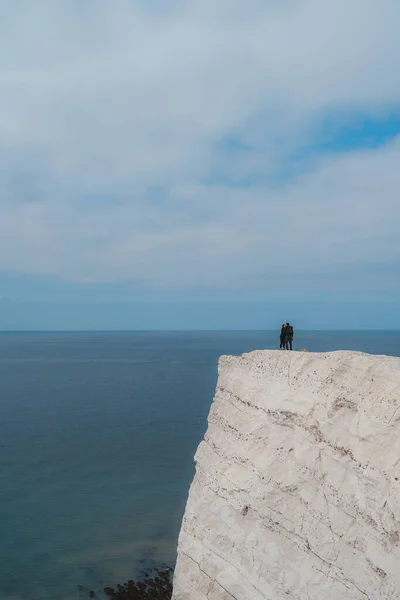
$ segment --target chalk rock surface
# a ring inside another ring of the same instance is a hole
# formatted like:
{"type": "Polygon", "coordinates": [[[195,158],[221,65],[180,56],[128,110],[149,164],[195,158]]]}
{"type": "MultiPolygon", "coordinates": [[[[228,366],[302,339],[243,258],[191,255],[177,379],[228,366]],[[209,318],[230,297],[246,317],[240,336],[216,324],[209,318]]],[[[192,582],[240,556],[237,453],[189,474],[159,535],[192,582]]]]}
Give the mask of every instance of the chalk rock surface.
{"type": "Polygon", "coordinates": [[[195,455],[196,472],[190,491],[179,540],[178,559],[174,582],[173,600],[398,600],[400,596],[400,359],[349,352],[319,354],[276,351],[258,351],[238,357],[222,356],[219,363],[219,376],[215,398],[210,411],[208,430],[195,455]]]}

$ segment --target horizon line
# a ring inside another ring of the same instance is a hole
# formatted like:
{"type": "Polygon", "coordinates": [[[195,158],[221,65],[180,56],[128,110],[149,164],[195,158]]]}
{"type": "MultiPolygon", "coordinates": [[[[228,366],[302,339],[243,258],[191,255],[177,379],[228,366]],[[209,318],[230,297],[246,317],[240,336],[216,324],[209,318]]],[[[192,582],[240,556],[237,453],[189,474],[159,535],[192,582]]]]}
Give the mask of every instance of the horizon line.
{"type": "MultiPolygon", "coordinates": [[[[259,329],[206,329],[1,329],[0,334],[21,333],[219,333],[230,332],[234,333],[247,332],[257,332],[274,333],[279,332],[280,328],[259,329]]],[[[339,332],[347,332],[396,333],[400,333],[400,329],[357,328],[353,329],[343,328],[326,329],[316,328],[309,329],[295,328],[296,332],[328,333],[339,332]]]]}

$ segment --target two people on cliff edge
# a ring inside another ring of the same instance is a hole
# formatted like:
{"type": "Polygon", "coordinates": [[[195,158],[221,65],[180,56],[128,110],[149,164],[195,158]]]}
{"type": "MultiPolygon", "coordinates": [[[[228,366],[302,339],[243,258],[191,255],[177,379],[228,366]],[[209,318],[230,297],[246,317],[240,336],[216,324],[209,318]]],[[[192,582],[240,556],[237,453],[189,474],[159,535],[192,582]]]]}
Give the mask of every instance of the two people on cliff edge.
{"type": "Polygon", "coordinates": [[[280,349],[292,350],[293,348],[294,329],[292,325],[289,324],[291,323],[286,323],[282,325],[280,336],[280,349]]]}

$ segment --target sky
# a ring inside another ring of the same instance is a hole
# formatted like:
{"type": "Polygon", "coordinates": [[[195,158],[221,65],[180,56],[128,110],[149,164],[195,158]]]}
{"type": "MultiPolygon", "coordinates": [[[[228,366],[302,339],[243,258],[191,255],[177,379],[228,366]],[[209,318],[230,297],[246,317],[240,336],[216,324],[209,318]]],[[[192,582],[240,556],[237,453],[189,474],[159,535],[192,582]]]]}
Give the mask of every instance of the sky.
{"type": "Polygon", "coordinates": [[[272,328],[289,319],[304,328],[343,328],[400,329],[400,81],[397,73],[400,62],[399,0],[169,0],[40,0],[1,0],[0,11],[0,329],[177,329],[272,328]]]}

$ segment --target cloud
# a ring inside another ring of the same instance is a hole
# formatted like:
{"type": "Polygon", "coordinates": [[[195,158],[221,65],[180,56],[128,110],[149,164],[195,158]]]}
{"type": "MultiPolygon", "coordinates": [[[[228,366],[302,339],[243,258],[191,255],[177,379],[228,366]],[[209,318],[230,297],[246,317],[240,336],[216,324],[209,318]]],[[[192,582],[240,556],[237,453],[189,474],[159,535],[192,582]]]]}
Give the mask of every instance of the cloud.
{"type": "Polygon", "coordinates": [[[4,1],[0,10],[2,44],[0,106],[0,270],[59,277],[72,282],[135,282],[150,289],[186,288],[262,289],[295,281],[297,285],[371,289],[377,284],[388,290],[398,289],[397,279],[383,265],[400,263],[400,244],[398,237],[400,175],[398,171],[399,137],[381,147],[337,153],[305,152],[306,147],[324,142],[323,121],[334,114],[341,126],[358,114],[385,121],[400,104],[400,80],[392,73],[400,58],[397,27],[400,17],[400,6],[396,0],[318,1],[314,0],[273,2],[212,0],[163,3],[156,1],[68,1],[33,3],[24,0],[19,3],[4,1]]]}

